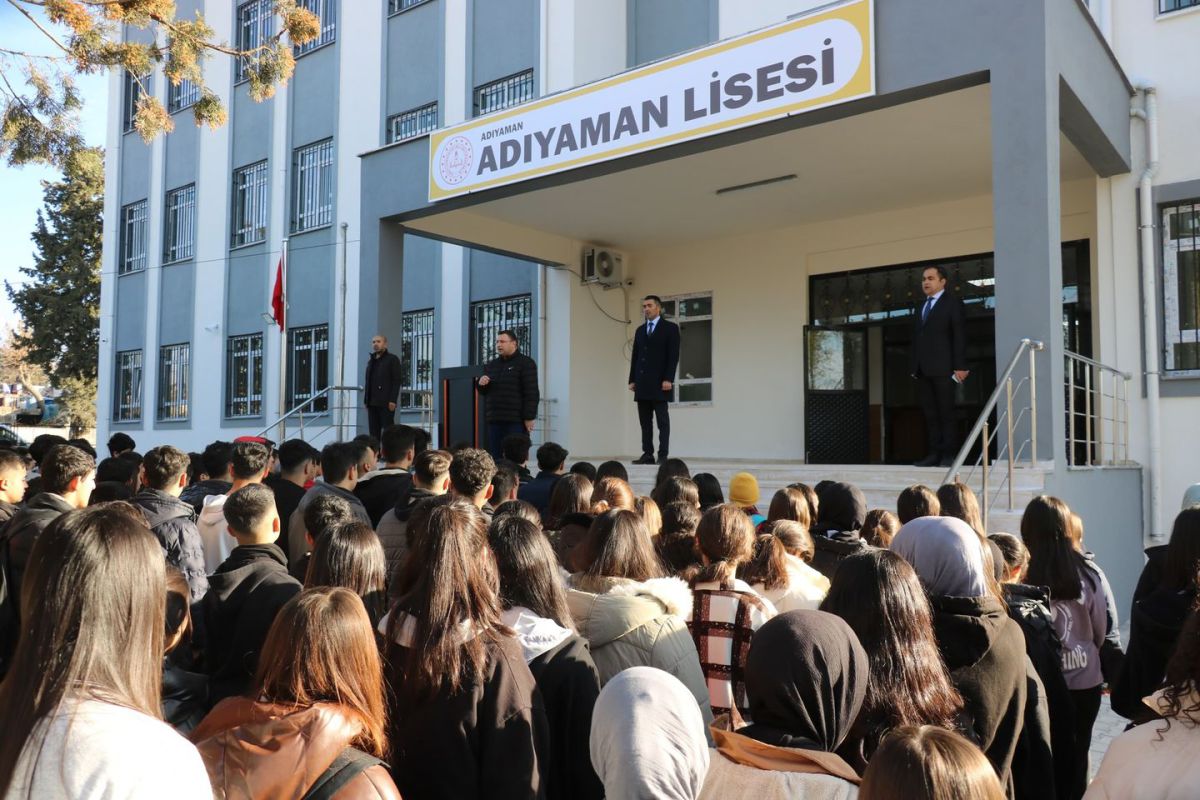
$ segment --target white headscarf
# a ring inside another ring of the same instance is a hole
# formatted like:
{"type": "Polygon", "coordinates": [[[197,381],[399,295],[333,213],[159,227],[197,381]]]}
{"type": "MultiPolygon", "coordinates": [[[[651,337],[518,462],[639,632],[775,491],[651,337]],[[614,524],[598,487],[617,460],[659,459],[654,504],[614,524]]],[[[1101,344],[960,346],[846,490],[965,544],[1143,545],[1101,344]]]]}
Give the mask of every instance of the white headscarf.
{"type": "Polygon", "coordinates": [[[699,795],[707,773],[710,758],[703,719],[695,698],[679,680],[665,671],[650,667],[639,666],[624,670],[607,683],[598,697],[594,708],[590,734],[590,751],[593,767],[604,785],[607,797],[625,800],[695,800],[699,795]]]}
{"type": "Polygon", "coordinates": [[[931,596],[978,597],[988,594],[987,574],[980,539],[973,529],[964,521],[951,517],[919,517],[903,525],[889,548],[909,562],[931,596]]]}

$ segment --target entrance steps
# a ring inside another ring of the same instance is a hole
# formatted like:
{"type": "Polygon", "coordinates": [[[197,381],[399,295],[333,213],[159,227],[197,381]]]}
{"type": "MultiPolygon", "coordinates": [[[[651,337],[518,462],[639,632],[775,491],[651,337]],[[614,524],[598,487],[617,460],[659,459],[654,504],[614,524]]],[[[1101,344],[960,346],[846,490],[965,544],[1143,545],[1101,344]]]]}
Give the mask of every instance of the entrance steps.
{"type": "MultiPolygon", "coordinates": [[[[727,497],[730,480],[736,472],[747,471],[757,478],[760,490],[759,510],[765,514],[773,493],[791,483],[802,482],[812,486],[823,480],[840,481],[857,485],[866,495],[868,509],[884,508],[895,512],[897,497],[904,488],[916,484],[924,484],[936,490],[945,477],[946,468],[923,468],[899,465],[856,465],[810,464],[798,462],[688,458],[684,459],[692,473],[709,472],[717,477],[727,497]]],[[[1001,462],[992,467],[989,476],[989,491],[994,498],[989,514],[988,527],[991,532],[1018,532],[1022,512],[1031,499],[1045,491],[1045,475],[1053,470],[1049,463],[1032,467],[1025,465],[1014,469],[1014,508],[1009,509],[1007,485],[1001,486],[1007,475],[1007,465],[1001,462]]],[[[632,465],[626,460],[622,460],[629,472],[631,486],[638,495],[650,494],[658,467],[651,465],[632,465]]],[[[982,475],[978,467],[968,481],[977,496],[981,495],[982,475]]],[[[959,474],[965,483],[970,468],[964,468],[959,474]]],[[[585,458],[597,465],[608,458],[585,458]]]]}

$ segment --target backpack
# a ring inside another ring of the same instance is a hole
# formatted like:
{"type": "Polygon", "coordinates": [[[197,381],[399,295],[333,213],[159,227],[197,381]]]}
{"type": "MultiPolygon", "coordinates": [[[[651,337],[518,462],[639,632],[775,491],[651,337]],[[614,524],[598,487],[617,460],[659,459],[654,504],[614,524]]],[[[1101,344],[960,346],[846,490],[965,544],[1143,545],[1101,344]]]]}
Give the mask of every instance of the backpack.
{"type": "Polygon", "coordinates": [[[303,796],[302,800],[332,800],[342,788],[364,771],[374,766],[384,764],[380,759],[352,747],[347,747],[319,777],[303,796]]]}

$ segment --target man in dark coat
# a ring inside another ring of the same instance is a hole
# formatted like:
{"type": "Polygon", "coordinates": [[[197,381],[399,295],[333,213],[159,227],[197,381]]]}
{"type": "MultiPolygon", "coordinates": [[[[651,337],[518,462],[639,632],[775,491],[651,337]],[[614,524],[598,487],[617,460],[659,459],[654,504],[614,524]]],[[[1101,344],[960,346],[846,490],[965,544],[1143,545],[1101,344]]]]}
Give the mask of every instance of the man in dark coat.
{"type": "Polygon", "coordinates": [[[502,441],[511,434],[529,434],[533,430],[538,413],[539,393],[536,362],[519,351],[519,342],[514,331],[504,330],[497,333],[496,344],[497,357],[484,365],[484,375],[479,378],[476,385],[477,391],[487,398],[485,413],[487,425],[487,449],[494,459],[502,458],[502,441]]]}
{"type": "Polygon", "coordinates": [[[911,373],[918,382],[918,395],[926,425],[928,453],[916,466],[951,466],[957,453],[955,406],[955,387],[968,377],[965,313],[962,301],[952,292],[946,292],[947,274],[942,266],[930,266],[923,271],[922,288],[926,298],[921,307],[917,309],[911,355],[911,373]]]}
{"type": "Polygon", "coordinates": [[[364,401],[367,410],[370,435],[376,439],[380,438],[382,429],[393,424],[401,383],[401,365],[398,357],[387,350],[387,338],[379,333],[372,340],[372,351],[366,367],[364,401]]]}
{"type": "Polygon", "coordinates": [[[653,441],[653,424],[656,419],[659,433],[658,464],[664,463],[668,457],[670,429],[668,406],[678,364],[680,348],[680,333],[677,325],[661,317],[662,301],[657,295],[648,295],[643,299],[642,308],[646,323],[636,330],[631,358],[628,385],[637,403],[642,436],[642,456],[633,463],[642,464],[655,464],[653,441]]]}
{"type": "Polygon", "coordinates": [[[130,500],[141,508],[151,529],[163,549],[168,564],[179,569],[188,583],[191,603],[200,601],[208,588],[203,547],[197,523],[197,514],[191,505],[178,498],[187,481],[188,455],[179,449],[165,445],[148,450],[141,468],[141,476],[144,488],[130,500]]]}

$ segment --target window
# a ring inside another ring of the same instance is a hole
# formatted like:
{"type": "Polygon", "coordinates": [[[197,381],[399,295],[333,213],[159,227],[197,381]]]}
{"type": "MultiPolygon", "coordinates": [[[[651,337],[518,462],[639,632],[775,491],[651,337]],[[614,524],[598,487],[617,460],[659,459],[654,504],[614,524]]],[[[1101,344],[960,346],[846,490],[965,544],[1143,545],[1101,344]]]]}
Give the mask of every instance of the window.
{"type": "Polygon", "coordinates": [[[388,14],[394,14],[407,9],[421,4],[429,0],[388,0],[388,14]]]}
{"type": "Polygon", "coordinates": [[[680,328],[680,353],[676,380],[673,386],[671,400],[683,403],[712,403],[712,336],[713,302],[711,293],[704,293],[663,298],[663,316],[675,322],[680,328]]]}
{"type": "MultiPolygon", "coordinates": [[[[263,46],[273,35],[273,0],[250,0],[239,5],[237,11],[237,50],[242,51],[252,51],[263,46]]],[[[249,67],[257,61],[255,55],[236,59],[235,82],[247,81],[249,67]]]]}
{"type": "Polygon", "coordinates": [[[533,70],[529,69],[511,76],[477,87],[474,93],[474,115],[480,116],[503,109],[519,105],[534,98],[533,70]]]}
{"type": "Polygon", "coordinates": [[[189,80],[183,79],[178,85],[168,82],[168,112],[172,114],[191,106],[199,100],[199,88],[189,80]]]}
{"type": "Polygon", "coordinates": [[[1189,8],[1200,7],[1200,0],[1159,0],[1159,14],[1165,14],[1189,8]]]}
{"type": "Polygon", "coordinates": [[[133,131],[138,104],[144,94],[149,93],[151,86],[151,75],[138,76],[126,70],[124,85],[122,118],[123,122],[123,131],[127,133],[133,131]]]}
{"type": "Polygon", "coordinates": [[[195,185],[193,184],[168,192],[166,197],[164,221],[165,226],[164,237],[163,263],[169,263],[191,258],[194,254],[195,238],[195,185]]]}
{"type": "Polygon", "coordinates": [[[1163,253],[1164,335],[1165,367],[1167,371],[1200,371],[1200,198],[1164,208],[1162,229],[1164,233],[1163,253]]]}
{"type": "Polygon", "coordinates": [[[158,384],[158,420],[179,420],[188,418],[190,355],[190,344],[183,343],[164,346],[160,348],[158,384]]]}
{"type": "Polygon", "coordinates": [[[431,402],[431,395],[418,395],[413,392],[433,392],[434,319],[434,309],[419,310],[402,314],[402,332],[400,349],[401,377],[400,408],[415,408],[428,407],[431,402]]]}
{"type": "Polygon", "coordinates": [[[319,18],[320,24],[320,34],[312,40],[294,48],[296,57],[302,55],[334,41],[336,29],[336,8],[337,0],[297,0],[297,6],[309,10],[319,18]]]}
{"type": "Polygon", "coordinates": [[[260,416],[263,412],[263,333],[232,337],[228,340],[226,364],[227,371],[226,384],[226,418],[260,416]]]}
{"type": "Polygon", "coordinates": [[[435,102],[389,117],[388,122],[388,142],[393,143],[412,138],[435,130],[438,126],[438,104],[435,102]]]}
{"type": "MultiPolygon", "coordinates": [[[[293,408],[314,397],[328,386],[328,324],[310,327],[290,329],[288,337],[288,407],[293,408]]],[[[310,406],[311,411],[327,411],[327,397],[322,397],[310,406]]]]}
{"type": "Polygon", "coordinates": [[[146,199],[122,207],[120,236],[121,240],[118,273],[123,274],[144,270],[147,264],[148,207],[146,199]]]}
{"type": "Polygon", "coordinates": [[[332,219],[333,163],[333,143],[331,139],[295,149],[293,160],[293,184],[292,231],[299,232],[330,224],[332,219]]]}
{"type": "Polygon", "coordinates": [[[267,223],[267,162],[266,160],[235,170],[233,174],[232,223],[232,246],[237,247],[265,240],[267,223]]]}
{"type": "Polygon", "coordinates": [[[114,422],[137,421],[141,419],[142,374],[142,350],[137,350],[117,352],[117,378],[115,382],[114,422]]]}
{"type": "Polygon", "coordinates": [[[481,365],[495,357],[495,340],[498,333],[503,330],[512,330],[517,336],[520,348],[527,354],[530,350],[530,336],[532,328],[532,309],[531,294],[475,303],[471,305],[472,364],[481,365]]]}

